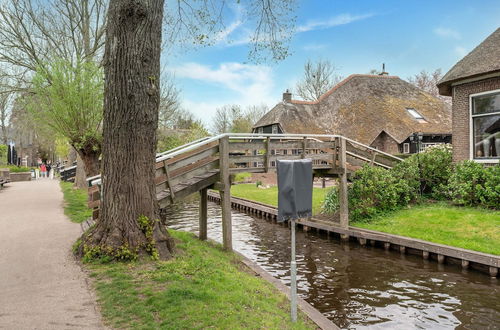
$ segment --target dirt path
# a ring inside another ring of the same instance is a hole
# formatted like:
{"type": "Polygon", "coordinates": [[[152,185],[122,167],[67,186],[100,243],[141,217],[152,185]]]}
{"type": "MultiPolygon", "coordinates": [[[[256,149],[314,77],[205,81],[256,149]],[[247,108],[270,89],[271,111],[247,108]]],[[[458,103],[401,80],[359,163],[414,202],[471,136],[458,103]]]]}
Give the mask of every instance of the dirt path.
{"type": "Polygon", "coordinates": [[[80,225],[69,222],[62,210],[63,196],[57,180],[42,179],[37,181],[9,183],[7,188],[0,191],[0,329],[102,329],[101,317],[96,309],[95,297],[89,289],[85,275],[71,254],[71,246],[81,233],[80,225]]]}

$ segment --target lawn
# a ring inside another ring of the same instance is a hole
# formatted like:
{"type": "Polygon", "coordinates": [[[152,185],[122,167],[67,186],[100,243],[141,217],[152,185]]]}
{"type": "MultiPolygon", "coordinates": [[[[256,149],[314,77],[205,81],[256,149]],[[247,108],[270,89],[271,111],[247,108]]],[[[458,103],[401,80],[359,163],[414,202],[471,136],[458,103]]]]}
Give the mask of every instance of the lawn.
{"type": "MultiPolygon", "coordinates": [[[[273,186],[267,189],[263,189],[259,188],[254,184],[239,184],[231,186],[231,192],[232,196],[237,197],[243,198],[267,204],[277,207],[278,201],[278,191],[277,186],[273,186]]],[[[321,212],[321,206],[329,189],[327,188],[324,189],[320,188],[313,188],[313,214],[317,214],[321,212]]]]}
{"type": "Polygon", "coordinates": [[[500,255],[500,211],[495,211],[476,208],[450,206],[446,203],[424,204],[401,210],[374,219],[367,223],[356,222],[351,224],[352,226],[420,239],[428,241],[496,255],[500,255]]]}
{"type": "Polygon", "coordinates": [[[224,252],[219,245],[200,241],[190,233],[169,231],[176,238],[178,253],[174,259],[164,262],[145,261],[132,263],[87,264],[93,278],[102,312],[107,324],[115,328],[148,329],[203,329],[208,328],[223,329],[314,329],[315,325],[300,312],[298,323],[292,326],[289,315],[289,303],[286,297],[275,289],[272,285],[248,272],[235,254],[224,252]]]}
{"type": "Polygon", "coordinates": [[[64,195],[65,204],[64,205],[64,210],[65,214],[69,217],[71,221],[76,223],[80,223],[84,221],[92,215],[92,210],[87,207],[88,196],[86,190],[74,188],[74,184],[69,182],[65,182],[61,181],[60,185],[64,195]]]}

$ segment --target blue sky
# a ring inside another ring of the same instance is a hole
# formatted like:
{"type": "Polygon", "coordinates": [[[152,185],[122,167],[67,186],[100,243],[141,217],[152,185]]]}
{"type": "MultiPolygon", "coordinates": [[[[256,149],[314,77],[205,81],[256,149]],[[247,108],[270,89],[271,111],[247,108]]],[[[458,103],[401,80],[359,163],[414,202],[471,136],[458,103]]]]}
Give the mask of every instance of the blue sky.
{"type": "Polygon", "coordinates": [[[244,36],[250,26],[242,22],[239,8],[234,6],[226,13],[227,40],[234,40],[229,44],[224,40],[213,46],[188,50],[174,49],[172,53],[164,57],[169,71],[174,73],[177,84],[182,91],[183,106],[209,125],[216,108],[225,104],[253,105],[266,104],[271,107],[281,100],[281,93],[288,88],[292,88],[302,75],[304,62],[308,59],[327,59],[333,62],[343,77],[355,73],[366,73],[372,69],[381,69],[382,63],[386,64],[386,71],[405,79],[423,70],[432,71],[440,67],[445,72],[491,33],[500,26],[500,0],[469,1],[453,0],[416,1],[372,1],[298,0],[295,12],[297,17],[296,30],[290,44],[291,56],[278,63],[255,64],[248,61],[248,49],[244,36]]]}

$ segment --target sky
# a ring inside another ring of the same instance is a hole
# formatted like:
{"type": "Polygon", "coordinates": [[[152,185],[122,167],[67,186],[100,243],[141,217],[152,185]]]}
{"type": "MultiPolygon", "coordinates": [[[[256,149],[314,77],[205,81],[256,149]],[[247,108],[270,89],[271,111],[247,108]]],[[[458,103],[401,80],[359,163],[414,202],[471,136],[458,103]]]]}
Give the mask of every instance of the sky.
{"type": "Polygon", "coordinates": [[[163,54],[162,60],[166,70],[175,77],[175,83],[181,91],[182,105],[209,126],[217,107],[227,104],[238,104],[242,106],[265,104],[271,108],[280,101],[285,90],[292,89],[302,76],[304,63],[308,60],[326,59],[332,61],[337,68],[337,73],[345,77],[351,74],[367,73],[372,69],[381,70],[383,62],[388,73],[407,79],[423,70],[430,71],[441,68],[444,73],[500,26],[500,0],[436,0],[432,1],[422,0],[347,1],[331,0],[297,0],[294,10],[296,21],[289,46],[290,56],[279,62],[254,63],[248,58],[249,48],[246,35],[254,27],[245,21],[245,16],[241,6],[231,5],[224,15],[225,29],[216,44],[208,47],[172,47],[168,54],[163,54]]]}

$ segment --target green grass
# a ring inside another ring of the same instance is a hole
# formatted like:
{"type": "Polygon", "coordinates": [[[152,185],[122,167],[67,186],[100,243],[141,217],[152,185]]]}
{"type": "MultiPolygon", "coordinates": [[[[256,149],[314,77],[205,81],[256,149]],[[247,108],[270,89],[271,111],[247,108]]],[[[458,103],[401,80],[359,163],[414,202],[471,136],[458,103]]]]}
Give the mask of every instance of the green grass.
{"type": "Polygon", "coordinates": [[[80,223],[84,221],[92,215],[92,210],[87,207],[88,196],[86,190],[74,188],[73,183],[60,181],[60,185],[63,192],[65,201],[64,210],[65,214],[69,217],[71,221],[76,223],[80,223]]]}
{"type": "Polygon", "coordinates": [[[500,255],[500,212],[485,209],[451,206],[445,203],[441,203],[416,205],[408,209],[396,211],[387,215],[378,217],[367,223],[356,222],[351,224],[352,226],[420,239],[428,241],[476,251],[493,254],[500,255]]]}
{"type": "MultiPolygon", "coordinates": [[[[237,197],[243,198],[267,204],[272,205],[277,207],[278,201],[278,193],[277,186],[273,186],[268,189],[262,189],[258,188],[255,184],[240,184],[231,186],[231,192],[232,196],[237,197]]],[[[329,189],[313,188],[313,214],[319,214],[321,211],[321,206],[329,189]]]]}
{"type": "Polygon", "coordinates": [[[7,168],[9,169],[11,173],[28,172],[29,172],[33,169],[36,169],[33,167],[27,167],[11,165],[0,165],[0,168],[7,168]]]}
{"type": "Polygon", "coordinates": [[[234,182],[243,182],[252,177],[251,173],[247,172],[242,172],[240,173],[236,173],[234,177],[234,182]]]}
{"type": "Polygon", "coordinates": [[[164,262],[148,262],[97,264],[87,264],[91,271],[103,315],[107,323],[115,328],[148,329],[204,329],[208,328],[223,329],[312,329],[316,327],[300,313],[298,324],[292,325],[289,319],[289,303],[285,296],[281,294],[270,284],[246,271],[235,254],[222,251],[219,245],[199,241],[192,234],[170,230],[176,241],[179,252],[174,259],[164,262]]]}

